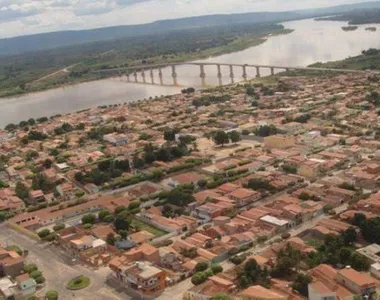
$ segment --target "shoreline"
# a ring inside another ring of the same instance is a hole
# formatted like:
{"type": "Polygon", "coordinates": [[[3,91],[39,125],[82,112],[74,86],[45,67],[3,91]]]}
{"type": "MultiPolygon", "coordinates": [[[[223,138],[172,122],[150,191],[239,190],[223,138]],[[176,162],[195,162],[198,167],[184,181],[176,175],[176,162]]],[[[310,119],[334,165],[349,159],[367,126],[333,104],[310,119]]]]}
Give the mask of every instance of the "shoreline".
{"type": "MultiPolygon", "coordinates": [[[[191,56],[185,59],[174,59],[164,63],[180,63],[196,61],[219,56],[233,53],[243,51],[249,48],[258,46],[266,42],[270,37],[274,37],[280,35],[286,35],[291,33],[295,30],[291,29],[283,28],[282,30],[271,33],[261,36],[255,36],[244,38],[239,37],[231,43],[222,47],[215,48],[211,48],[204,51],[191,56]]],[[[113,78],[117,78],[117,76],[107,76],[100,78],[83,78],[83,80],[79,80],[76,82],[69,82],[58,85],[48,86],[44,88],[32,90],[24,92],[9,94],[0,95],[0,102],[6,100],[16,99],[29,94],[34,94],[47,91],[69,87],[86,83],[90,82],[94,82],[107,79],[113,78]]]]}

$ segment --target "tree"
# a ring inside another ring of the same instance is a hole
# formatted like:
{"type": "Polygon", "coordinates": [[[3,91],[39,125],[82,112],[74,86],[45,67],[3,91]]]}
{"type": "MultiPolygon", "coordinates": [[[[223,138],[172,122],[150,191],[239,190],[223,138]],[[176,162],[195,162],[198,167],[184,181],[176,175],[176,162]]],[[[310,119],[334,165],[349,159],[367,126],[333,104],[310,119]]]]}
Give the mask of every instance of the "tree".
{"type": "Polygon", "coordinates": [[[292,285],[292,288],[297,291],[302,295],[306,297],[308,297],[308,285],[312,282],[312,278],[310,276],[302,274],[298,274],[295,280],[292,285]]]}
{"type": "Polygon", "coordinates": [[[50,290],[46,292],[45,296],[46,300],[58,300],[58,298],[59,296],[57,291],[53,290],[50,290]]]}
{"type": "Polygon", "coordinates": [[[98,213],[98,217],[100,221],[104,221],[105,217],[111,214],[110,213],[108,210],[105,209],[103,210],[98,213]]]}
{"type": "Polygon", "coordinates": [[[43,239],[44,238],[46,238],[51,233],[49,229],[44,229],[38,232],[38,236],[43,239]]]}
{"type": "Polygon", "coordinates": [[[94,214],[90,213],[88,214],[87,214],[83,216],[81,222],[82,220],[82,224],[94,224],[96,219],[96,216],[94,214]]]}
{"type": "Polygon", "coordinates": [[[352,227],[349,228],[341,234],[342,237],[345,244],[346,245],[351,245],[355,242],[357,237],[357,233],[355,229],[352,227]]]}
{"type": "Polygon", "coordinates": [[[129,232],[128,234],[128,230],[120,230],[119,233],[122,239],[125,240],[127,239],[129,232]]]}
{"type": "Polygon", "coordinates": [[[118,231],[123,230],[128,230],[130,226],[129,222],[124,218],[117,217],[114,221],[114,225],[116,230],[118,231]]]}
{"type": "Polygon", "coordinates": [[[277,127],[272,124],[270,125],[265,125],[261,126],[258,128],[256,128],[255,133],[256,136],[265,137],[272,135],[275,135],[277,132],[277,127]]]}
{"type": "Polygon", "coordinates": [[[53,163],[51,159],[45,159],[43,163],[43,165],[46,169],[50,169],[53,163]]]}
{"type": "Polygon", "coordinates": [[[224,144],[228,144],[229,142],[229,137],[227,133],[223,131],[217,131],[213,136],[214,143],[217,145],[221,145],[224,146],[224,144]]]}
{"type": "Polygon", "coordinates": [[[114,215],[110,214],[108,215],[104,218],[104,222],[109,223],[113,222],[115,218],[114,215]]]}
{"type": "Polygon", "coordinates": [[[221,265],[217,264],[213,264],[211,267],[211,269],[213,273],[213,274],[217,274],[218,273],[223,272],[223,267],[221,265]]]}
{"type": "Polygon", "coordinates": [[[54,231],[58,231],[64,229],[65,228],[65,224],[64,223],[60,223],[55,225],[54,225],[53,229],[54,231]]]}
{"type": "Polygon", "coordinates": [[[209,266],[209,263],[205,261],[204,261],[197,263],[197,264],[195,268],[196,272],[201,272],[207,270],[209,266]]]}
{"type": "Polygon", "coordinates": [[[198,285],[206,281],[208,277],[207,276],[204,272],[199,272],[195,273],[191,279],[191,281],[194,285],[198,285]]]}
{"type": "Polygon", "coordinates": [[[114,236],[114,232],[113,234],[112,232],[108,234],[106,238],[107,245],[108,244],[113,246],[114,244],[115,246],[116,239],[115,234],[114,236]]]}
{"type": "Polygon", "coordinates": [[[176,132],[177,134],[178,132],[179,131],[171,128],[166,128],[164,132],[164,139],[167,141],[174,141],[175,139],[176,132]]]}
{"type": "Polygon", "coordinates": [[[15,190],[16,194],[19,198],[23,200],[27,200],[29,196],[29,191],[25,185],[21,182],[19,180],[16,184],[16,186],[15,190]]]}
{"type": "Polygon", "coordinates": [[[235,144],[241,140],[241,136],[240,133],[234,130],[234,131],[229,132],[229,138],[233,144],[234,142],[235,144]]]}
{"type": "Polygon", "coordinates": [[[11,132],[16,130],[17,129],[17,125],[16,125],[12,123],[9,124],[5,126],[5,130],[9,131],[11,132]]]}
{"type": "Polygon", "coordinates": [[[30,263],[32,264],[28,264],[24,266],[24,270],[25,272],[30,274],[32,272],[36,270],[38,270],[38,268],[36,264],[30,263]]]}

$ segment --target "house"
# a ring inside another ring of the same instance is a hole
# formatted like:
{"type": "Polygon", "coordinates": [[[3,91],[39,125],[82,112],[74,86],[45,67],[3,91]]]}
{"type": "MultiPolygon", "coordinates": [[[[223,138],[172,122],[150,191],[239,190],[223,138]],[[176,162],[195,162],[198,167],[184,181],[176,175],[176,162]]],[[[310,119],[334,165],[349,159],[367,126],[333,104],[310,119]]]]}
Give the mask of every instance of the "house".
{"type": "Polygon", "coordinates": [[[142,260],[147,261],[154,263],[158,265],[160,262],[160,257],[158,249],[150,244],[145,243],[141,245],[124,253],[123,256],[129,261],[138,261],[142,260]]]}
{"type": "Polygon", "coordinates": [[[327,299],[336,300],[337,298],[336,292],[333,291],[320,281],[314,281],[308,285],[309,300],[325,300],[327,299]]]}
{"type": "Polygon", "coordinates": [[[338,271],[336,278],[336,281],[347,288],[349,290],[353,292],[357,295],[364,297],[368,296],[370,300],[371,298],[376,292],[376,284],[375,280],[368,275],[364,273],[359,272],[349,267],[338,271]]]}
{"type": "Polygon", "coordinates": [[[271,290],[259,285],[254,285],[256,286],[251,286],[248,288],[244,290],[239,293],[239,299],[244,300],[285,300],[290,299],[286,296],[284,296],[275,291],[271,290]]]}
{"type": "Polygon", "coordinates": [[[274,148],[279,149],[284,149],[289,148],[295,145],[296,140],[294,136],[290,135],[273,135],[264,138],[264,143],[265,147],[270,149],[274,148]]]}
{"type": "Polygon", "coordinates": [[[154,239],[155,237],[153,234],[144,230],[138,232],[130,234],[128,237],[130,240],[139,245],[145,243],[147,243],[154,239]]]}
{"type": "Polygon", "coordinates": [[[36,190],[34,191],[30,191],[29,194],[29,198],[30,204],[35,204],[33,205],[43,202],[45,202],[45,196],[42,190],[36,190]]]}
{"type": "Polygon", "coordinates": [[[104,134],[103,140],[108,142],[114,145],[114,146],[118,146],[129,143],[128,142],[128,136],[124,134],[120,134],[113,133],[105,135],[104,134]]]}
{"type": "Polygon", "coordinates": [[[75,199],[75,192],[74,186],[72,183],[68,182],[64,182],[56,187],[56,189],[60,196],[66,200],[72,200],[74,197],[75,199]]]}
{"type": "Polygon", "coordinates": [[[183,299],[186,300],[208,300],[214,295],[218,293],[222,293],[229,294],[235,292],[237,288],[235,284],[231,281],[217,276],[211,276],[208,280],[201,284],[193,287],[184,292],[183,299]]]}
{"type": "Polygon", "coordinates": [[[31,279],[28,273],[24,273],[16,277],[15,280],[16,281],[21,292],[22,296],[27,297],[33,295],[36,291],[37,284],[35,280],[32,277],[31,279]]]}
{"type": "Polygon", "coordinates": [[[161,269],[155,266],[151,262],[145,261],[132,261],[120,259],[120,257],[115,257],[109,264],[109,266],[112,271],[112,276],[116,279],[123,285],[136,291],[141,295],[150,296],[154,297],[159,295],[165,289],[166,285],[166,273],[161,269]]]}
{"type": "Polygon", "coordinates": [[[5,131],[0,129],[0,143],[4,143],[4,142],[8,141],[8,140],[10,137],[9,133],[5,131]]]}
{"type": "Polygon", "coordinates": [[[8,251],[2,248],[0,248],[0,276],[8,276],[15,277],[21,274],[24,270],[24,258],[18,254],[14,251],[8,251]]]}
{"type": "Polygon", "coordinates": [[[233,191],[227,195],[231,200],[235,201],[236,206],[239,207],[245,206],[260,199],[261,195],[259,192],[252,190],[244,188],[240,188],[233,191]]]}

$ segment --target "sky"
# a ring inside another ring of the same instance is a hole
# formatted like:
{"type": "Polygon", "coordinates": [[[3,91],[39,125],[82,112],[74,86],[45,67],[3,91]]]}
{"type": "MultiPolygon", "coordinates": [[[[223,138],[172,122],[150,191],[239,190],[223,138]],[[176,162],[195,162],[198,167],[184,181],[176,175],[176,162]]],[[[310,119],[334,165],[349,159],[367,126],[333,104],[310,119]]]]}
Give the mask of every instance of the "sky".
{"type": "Polygon", "coordinates": [[[63,30],[75,30],[95,28],[108,26],[146,23],[158,20],[221,13],[234,13],[258,11],[281,11],[320,7],[363,2],[369,0],[0,0],[0,38],[63,30]]]}

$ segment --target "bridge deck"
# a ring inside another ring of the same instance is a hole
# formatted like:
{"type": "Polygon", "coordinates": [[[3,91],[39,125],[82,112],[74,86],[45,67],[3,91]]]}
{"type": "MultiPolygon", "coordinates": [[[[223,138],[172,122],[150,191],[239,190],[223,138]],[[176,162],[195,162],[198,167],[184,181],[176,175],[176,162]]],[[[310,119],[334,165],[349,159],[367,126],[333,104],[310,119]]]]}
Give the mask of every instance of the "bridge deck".
{"type": "Polygon", "coordinates": [[[185,62],[183,63],[171,63],[165,64],[145,65],[130,67],[116,68],[112,69],[96,70],[91,72],[100,73],[116,72],[129,71],[134,71],[138,72],[153,69],[159,69],[172,66],[190,65],[201,66],[215,66],[242,67],[263,68],[272,69],[295,70],[303,70],[326,71],[336,72],[355,73],[378,73],[374,71],[361,70],[343,69],[328,68],[308,67],[286,66],[270,65],[248,64],[237,64],[219,63],[209,62],[205,63],[189,62],[185,62]]]}

